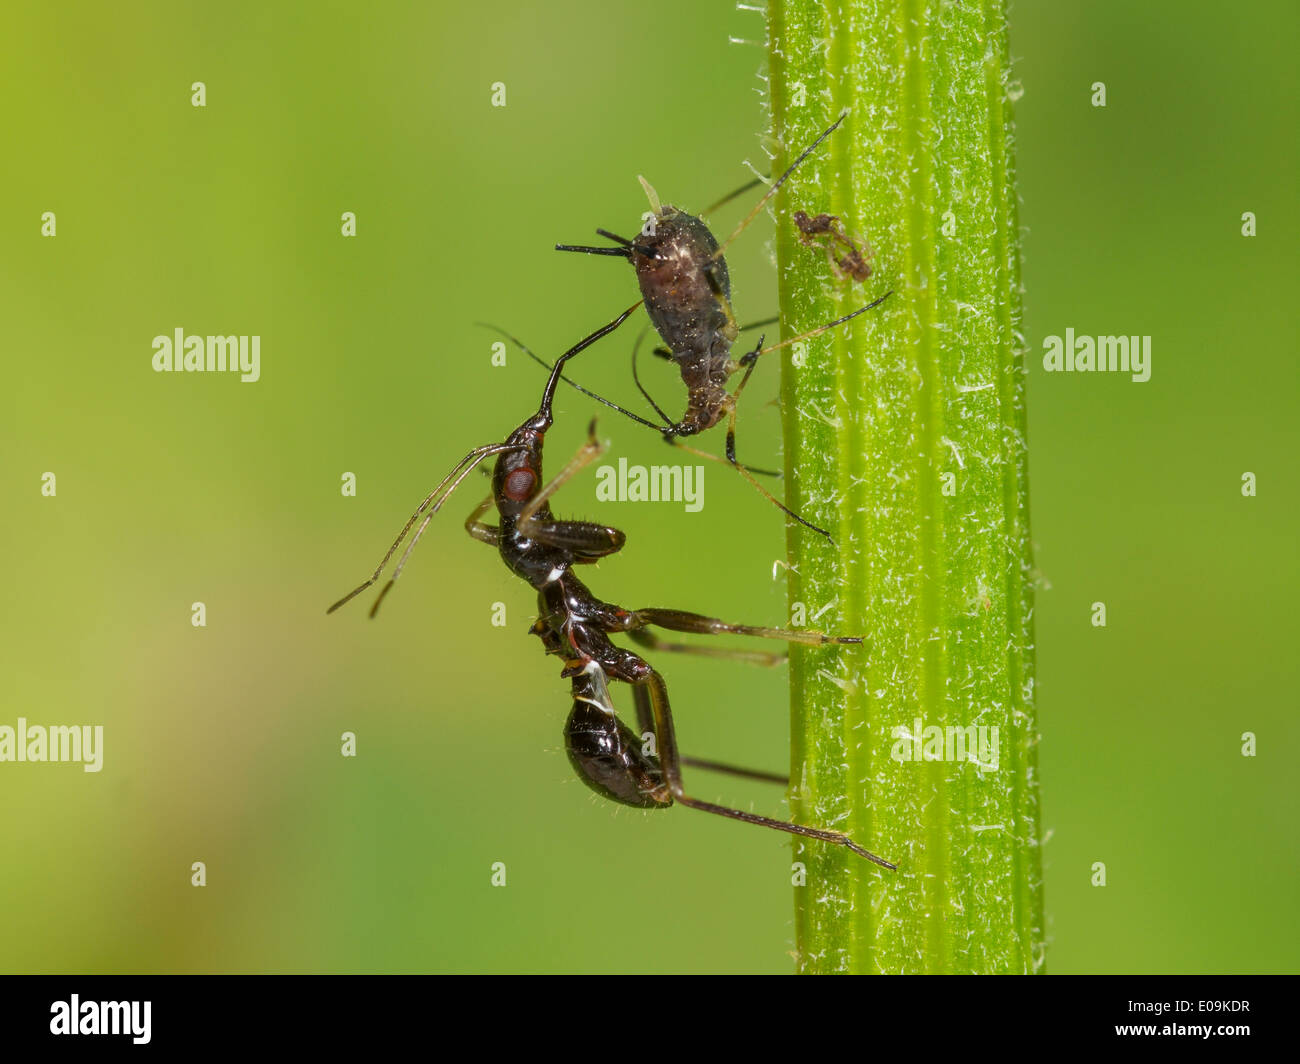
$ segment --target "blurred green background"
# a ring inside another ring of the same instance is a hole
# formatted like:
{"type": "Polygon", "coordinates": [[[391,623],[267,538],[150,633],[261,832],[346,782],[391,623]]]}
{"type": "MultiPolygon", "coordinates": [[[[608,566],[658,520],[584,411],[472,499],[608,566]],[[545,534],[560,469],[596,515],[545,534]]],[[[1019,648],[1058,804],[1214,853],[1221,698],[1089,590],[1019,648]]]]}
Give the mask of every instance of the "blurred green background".
{"type": "MultiPolygon", "coordinates": [[[[486,319],[555,354],[636,298],[631,272],[615,260],[557,256],[551,244],[638,226],[643,173],[671,203],[698,210],[763,166],[762,48],[762,17],[726,4],[558,2],[542,5],[13,3],[1,14],[0,302],[4,592],[0,723],[103,724],[105,768],[0,763],[0,969],[8,971],[789,971],[793,930],[787,839],[682,810],[651,816],[599,802],[572,776],[561,747],[568,688],[527,632],[534,596],[460,526],[483,486],[476,479],[437,519],[375,623],[360,602],[327,619],[323,608],[369,572],[413,506],[470,447],[502,438],[535,404],[543,374],[516,352],[494,369],[486,319]],[[175,330],[262,336],[262,380],[151,371],[151,340],[175,330]],[[359,757],[339,757],[343,731],[357,732],[359,757]],[[339,236],[344,210],[357,212],[358,237],[339,236]],[[206,82],[207,108],[190,106],[191,82],[206,82]],[[39,236],[45,210],[57,212],[57,238],[39,236]],[[44,471],[57,473],[57,498],[39,494],[44,471]],[[207,628],[190,625],[193,601],[207,604],[207,628]],[[358,497],[340,495],[344,471],[357,473],[358,497]],[[491,626],[492,603],[506,603],[508,627],[491,626]],[[506,863],[507,887],[489,885],[495,861],[506,863]],[[209,885],[189,885],[200,859],[209,885]],[[499,80],[508,106],[488,105],[499,80]]],[[[1030,381],[1032,523],[1045,585],[1037,603],[1049,971],[1295,971],[1298,946],[1296,615],[1295,5],[1165,3],[1022,4],[1013,11],[1030,381]],[[1042,336],[1065,331],[1153,335],[1152,380],[1042,373],[1042,336]],[[1092,601],[1107,602],[1109,627],[1090,626],[1092,601]],[[1258,757],[1239,756],[1242,732],[1258,734],[1258,757]],[[1107,83],[1106,109],[1088,105],[1093,81],[1107,83]],[[1108,886],[1091,887],[1091,862],[1107,862],[1108,886]],[[1240,496],[1245,470],[1258,474],[1258,498],[1240,496]],[[1257,213],[1258,236],[1239,235],[1246,210],[1257,213]]],[[[556,509],[624,527],[629,546],[590,575],[598,594],[629,606],[661,603],[763,624],[785,618],[780,517],[737,478],[709,467],[704,507],[596,503],[591,473],[565,491],[556,509]]],[[[781,767],[788,757],[784,674],[677,658],[665,663],[684,748],[739,763],[781,767]]],[[[752,320],[776,307],[767,221],[729,253],[739,314],[752,320]]],[[[740,446],[752,464],[779,463],[775,374],[751,381],[740,446]]],[[[575,366],[588,385],[631,401],[628,354],[642,316],[575,366]]],[[[632,463],[668,460],[655,436],[608,413],[600,429],[632,463]]],[[[564,391],[549,461],[571,454],[594,405],[564,391]]],[[[775,813],[780,793],[706,776],[699,793],[775,813]]],[[[650,365],[654,392],[678,408],[670,367],[650,365]]]]}

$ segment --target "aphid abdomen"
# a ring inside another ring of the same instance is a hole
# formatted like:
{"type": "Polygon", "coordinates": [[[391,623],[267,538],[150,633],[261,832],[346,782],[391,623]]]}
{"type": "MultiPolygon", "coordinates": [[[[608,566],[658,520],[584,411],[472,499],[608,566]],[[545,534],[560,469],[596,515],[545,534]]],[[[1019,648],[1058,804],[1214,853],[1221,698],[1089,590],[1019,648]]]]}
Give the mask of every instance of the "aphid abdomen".
{"type": "Polygon", "coordinates": [[[735,339],[736,329],[730,311],[730,283],[725,259],[713,257],[718,244],[702,220],[666,206],[655,220],[654,233],[638,236],[632,258],[648,314],[663,341],[675,357],[690,352],[711,352],[720,333],[729,343],[735,339]]]}

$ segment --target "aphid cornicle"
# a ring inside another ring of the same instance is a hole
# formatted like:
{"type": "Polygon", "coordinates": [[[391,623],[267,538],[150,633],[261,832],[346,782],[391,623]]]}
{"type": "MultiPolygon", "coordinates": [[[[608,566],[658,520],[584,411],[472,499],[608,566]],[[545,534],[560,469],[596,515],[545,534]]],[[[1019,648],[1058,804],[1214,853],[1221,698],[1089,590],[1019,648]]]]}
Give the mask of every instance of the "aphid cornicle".
{"type": "Polygon", "coordinates": [[[652,194],[654,217],[633,245],[636,253],[631,256],[648,315],[657,332],[666,342],[688,392],[686,412],[670,428],[673,436],[692,436],[713,427],[735,407],[726,385],[732,372],[730,351],[740,332],[730,305],[731,285],[725,258],[715,256],[719,245],[705,222],[673,207],[660,205],[652,194]]]}
{"type": "MultiPolygon", "coordinates": [[[[625,539],[619,530],[592,522],[555,519],[548,502],[559,487],[602,452],[592,421],[587,442],[552,481],[543,482],[542,460],[545,435],[552,424],[552,400],[564,365],[581,351],[622,324],[636,305],[568,350],[555,362],[538,408],[503,441],[471,450],[421,503],[370,578],[328,609],[331,613],[376,582],[417,521],[422,521],[371,611],[372,617],[398,577],[430,520],[473,469],[491,455],[496,457],[491,493],[472,511],[464,526],[472,537],[497,548],[505,564],[538,592],[538,618],[532,628],[545,650],[563,661],[562,678],[570,678],[573,703],[565,728],[566,752],[579,777],[596,792],[611,800],[644,808],[665,808],[675,803],[741,821],[839,845],[886,868],[895,867],[838,832],[795,824],[701,801],[686,793],[680,773],[685,764],[763,779],[782,778],[682,756],[677,749],[673,719],[664,678],[640,655],[614,644],[610,636],[622,632],[641,645],[725,657],[726,651],[662,643],[647,630],[652,627],[687,633],[749,635],[810,645],[861,644],[861,638],[734,624],[687,611],[659,608],[629,610],[597,599],[572,570],[621,550],[625,539]],[[619,720],[607,690],[611,679],[631,686],[640,735],[619,720]],[[480,520],[495,505],[498,518],[496,526],[480,520]],[[654,753],[642,746],[646,734],[654,736],[654,753]]],[[[774,664],[781,656],[764,655],[774,664]]]]}
{"type": "MultiPolygon", "coordinates": [[[[813,338],[881,304],[893,290],[857,310],[811,330],[766,347],[761,336],[756,346],[737,360],[730,353],[741,331],[732,309],[730,277],[723,251],[752,221],[794,171],[845,119],[843,114],[782,173],[726,240],[719,244],[704,220],[661,202],[653,187],[641,179],[653,210],[636,239],[629,240],[599,228],[595,232],[615,242],[613,247],[557,245],[557,250],[620,257],[633,265],[649,318],[665,345],[654,353],[675,362],[687,391],[687,410],[674,422],[642,385],[633,360],[633,371],[637,386],[663,422],[654,426],[668,441],[709,459],[712,455],[681,444],[678,439],[699,434],[727,419],[725,458],[765,497],[802,525],[830,539],[829,533],[788,508],[753,478],[751,470],[736,459],[735,434],[737,402],[761,355],[813,338]],[[730,378],[741,369],[745,372],[734,391],[727,391],[730,378]]],[[[648,422],[565,378],[565,382],[643,423],[648,422]]]]}

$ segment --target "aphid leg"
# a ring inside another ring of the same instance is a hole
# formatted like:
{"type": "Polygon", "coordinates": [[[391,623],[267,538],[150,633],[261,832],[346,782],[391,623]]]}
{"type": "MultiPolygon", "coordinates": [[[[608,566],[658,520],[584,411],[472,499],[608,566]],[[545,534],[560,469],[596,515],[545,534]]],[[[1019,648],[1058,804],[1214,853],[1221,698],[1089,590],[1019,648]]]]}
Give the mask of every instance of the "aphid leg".
{"type": "MultiPolygon", "coordinates": [[[[725,440],[725,448],[726,460],[743,473],[748,468],[748,472],[760,472],[749,467],[744,467],[737,460],[735,439],[738,401],[753,372],[756,362],[757,355],[761,352],[763,343],[765,337],[761,335],[755,350],[742,358],[741,363],[736,364],[737,368],[748,361],[744,374],[739,384],[728,400],[728,424],[725,440]]],[[[825,531],[810,523],[791,511],[787,510],[798,521],[811,529],[825,535],[833,544],[833,540],[825,531]]]]}
{"type": "Polygon", "coordinates": [[[834,546],[834,539],[827,531],[806,520],[779,500],[759,482],[755,478],[753,474],[767,475],[778,477],[782,475],[779,471],[756,469],[739,463],[734,457],[734,437],[730,442],[732,449],[732,455],[726,458],[703,451],[674,439],[668,438],[667,442],[695,456],[729,465],[750,483],[765,498],[797,523],[826,538],[834,546]]]}
{"type": "Polygon", "coordinates": [[[726,438],[726,458],[722,459],[670,438],[668,442],[697,456],[717,461],[726,461],[764,497],[794,521],[825,538],[833,546],[835,541],[829,532],[807,520],[778,499],[755,478],[754,473],[779,476],[777,471],[754,470],[740,463],[736,457],[735,435],[736,413],[736,399],[751,375],[756,364],[753,359],[761,348],[761,338],[760,347],[746,355],[736,366],[745,365],[746,371],[737,390],[728,399],[728,426],[726,438]]]}
{"type": "Polygon", "coordinates": [[[788,654],[783,652],[763,652],[736,648],[676,643],[664,640],[652,632],[645,629],[635,629],[626,633],[635,643],[657,652],[673,652],[742,662],[767,667],[775,667],[785,663],[788,659],[788,654]]]}
{"type": "Polygon", "coordinates": [[[779,478],[783,476],[782,471],[765,469],[744,465],[725,457],[701,450],[691,445],[681,442],[678,438],[665,436],[665,442],[694,456],[739,469],[743,468],[749,472],[754,474],[779,478]]]}
{"type": "MultiPolygon", "coordinates": [[[[764,328],[780,321],[779,315],[737,326],[739,334],[759,328],[764,328]]],[[[673,357],[672,352],[667,348],[660,346],[652,349],[652,354],[663,359],[671,361],[673,357]]]]}
{"type": "MultiPolygon", "coordinates": [[[[665,431],[662,438],[671,445],[699,457],[714,461],[727,463],[743,473],[747,470],[758,475],[778,477],[782,475],[780,471],[741,466],[734,458],[734,438],[732,455],[725,459],[682,443],[677,439],[665,431]]],[[[637,365],[637,357],[644,334],[644,330],[633,347],[632,368],[634,381],[643,396],[664,420],[666,426],[671,426],[672,421],[652,397],[641,381],[637,365]]],[[[769,493],[759,486],[759,491],[780,508],[802,523],[807,524],[802,518],[787,509],[769,493]]],[[[653,353],[671,361],[672,353],[662,348],[656,348],[653,353]]],[[[824,533],[815,526],[807,525],[814,530],[824,533]]]]}
{"type": "Polygon", "coordinates": [[[745,466],[721,456],[704,451],[682,442],[677,438],[665,435],[664,439],[666,443],[693,456],[759,475],[779,478],[783,476],[781,470],[770,470],[749,466],[745,466]]]}
{"type": "Polygon", "coordinates": [[[737,369],[745,365],[745,371],[735,390],[728,399],[728,425],[725,440],[725,452],[727,460],[734,465],[738,465],[736,458],[735,431],[738,401],[757,364],[757,355],[761,352],[765,336],[760,335],[759,341],[754,350],[743,356],[740,362],[734,364],[737,369]]]}
{"type": "Polygon", "coordinates": [[[736,624],[692,612],[666,608],[643,608],[624,613],[616,630],[629,632],[650,625],[678,632],[706,635],[733,634],[779,640],[808,646],[841,645],[857,645],[863,642],[863,637],[834,636],[811,630],[798,630],[736,624]]]}
{"type": "Polygon", "coordinates": [[[686,794],[681,779],[682,759],[678,752],[666,687],[662,677],[652,669],[641,684],[646,689],[661,769],[675,801],[690,808],[773,829],[841,846],[883,867],[895,870],[897,866],[864,849],[843,833],[809,827],[733,809],[696,799],[686,794]]]}
{"type": "Polygon", "coordinates": [[[703,273],[712,294],[723,312],[727,322],[719,331],[733,341],[741,329],[737,322],[729,299],[714,271],[716,256],[704,266],[703,273]]]}
{"type": "Polygon", "coordinates": [[[844,316],[812,329],[769,346],[748,353],[735,365],[742,366],[750,364],[761,355],[822,334],[878,306],[893,294],[892,289],[872,302],[844,316]]]}
{"type": "MultiPolygon", "coordinates": [[[[332,613],[377,582],[387,564],[419,518],[433,504],[432,508],[416,536],[416,540],[430,518],[437,512],[463,479],[484,459],[492,455],[518,448],[505,444],[494,444],[478,448],[466,455],[425,499],[410,517],[370,578],[328,608],[327,613],[332,613]]],[[[409,546],[402,559],[402,565],[410,551],[409,546]]],[[[378,599],[371,612],[372,617],[378,606],[378,599]]],[[[383,591],[392,584],[392,579],[383,591]]]]}
{"type": "MultiPolygon", "coordinates": [[[[788,787],[789,779],[787,775],[745,768],[715,761],[679,755],[680,764],[765,782],[778,783],[788,787]]],[[[654,720],[649,697],[644,686],[637,685],[632,688],[639,730],[643,737],[648,733],[654,734],[654,720]]]]}

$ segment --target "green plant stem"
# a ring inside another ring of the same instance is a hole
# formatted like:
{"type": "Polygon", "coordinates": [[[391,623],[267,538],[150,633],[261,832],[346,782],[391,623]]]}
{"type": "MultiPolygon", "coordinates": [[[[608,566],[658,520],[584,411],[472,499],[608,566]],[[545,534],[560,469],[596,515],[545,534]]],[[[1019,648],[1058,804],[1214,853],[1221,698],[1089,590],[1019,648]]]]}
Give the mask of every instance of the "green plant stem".
{"type": "Polygon", "coordinates": [[[790,590],[795,621],[802,603],[809,627],[866,636],[864,647],[796,651],[792,658],[793,806],[800,822],[837,828],[900,866],[891,873],[827,845],[796,843],[807,884],[796,886],[798,965],[803,972],[1032,972],[1043,968],[1043,923],[1033,675],[1032,564],[1029,531],[1017,217],[1013,173],[1006,21],[1003,0],[853,0],[771,0],[769,10],[770,106],[779,169],[846,108],[849,118],[794,175],[777,200],[781,312],[787,336],[837,317],[892,288],[895,294],[879,309],[807,343],[805,355],[783,348],[783,394],[789,503],[835,536],[835,547],[792,524],[789,536],[790,590]],[[864,285],[836,278],[822,250],[802,246],[790,218],[796,210],[837,215],[874,250],[873,275],[864,285]],[[997,728],[996,766],[965,760],[910,760],[936,750],[907,741],[919,720],[923,728],[997,728]]]}

